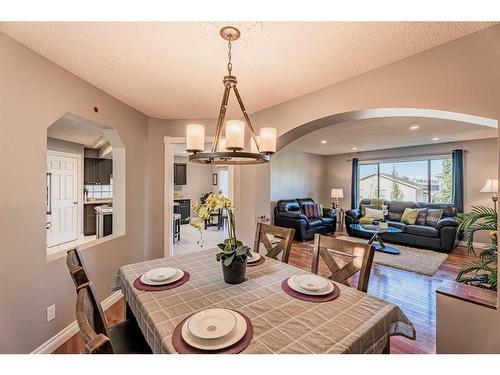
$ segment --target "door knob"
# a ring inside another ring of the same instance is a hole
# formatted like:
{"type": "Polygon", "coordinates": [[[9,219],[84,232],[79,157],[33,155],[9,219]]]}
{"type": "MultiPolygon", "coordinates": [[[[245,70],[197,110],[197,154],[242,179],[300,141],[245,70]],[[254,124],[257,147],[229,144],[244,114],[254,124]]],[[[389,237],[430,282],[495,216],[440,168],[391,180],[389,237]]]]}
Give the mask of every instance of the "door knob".
{"type": "Polygon", "coordinates": [[[73,202],[74,205],[78,204],[78,202],[73,202]]]}

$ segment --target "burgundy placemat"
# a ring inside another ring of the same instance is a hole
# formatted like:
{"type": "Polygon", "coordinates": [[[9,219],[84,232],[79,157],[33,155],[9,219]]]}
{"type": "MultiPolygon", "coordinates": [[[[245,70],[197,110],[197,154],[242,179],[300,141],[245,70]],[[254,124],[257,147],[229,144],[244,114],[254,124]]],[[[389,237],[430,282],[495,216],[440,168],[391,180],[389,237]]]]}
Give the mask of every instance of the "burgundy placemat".
{"type": "Polygon", "coordinates": [[[301,293],[296,291],[289,287],[288,282],[287,284],[288,279],[285,279],[281,285],[282,290],[287,294],[295,298],[306,301],[313,302],[325,302],[333,300],[337,298],[340,294],[340,289],[335,283],[331,283],[334,285],[334,290],[330,293],[325,295],[319,296],[314,296],[301,293]]]}
{"type": "Polygon", "coordinates": [[[181,333],[182,327],[186,320],[192,316],[191,315],[182,320],[176,327],[172,335],[172,343],[178,354],[237,354],[244,350],[251,342],[253,335],[253,327],[248,317],[242,313],[235,310],[231,310],[240,314],[245,320],[247,324],[247,330],[244,336],[237,342],[229,347],[217,350],[202,350],[191,346],[183,339],[181,333]]]}
{"type": "Polygon", "coordinates": [[[263,256],[261,256],[261,258],[255,262],[249,263],[247,261],[247,267],[251,267],[260,265],[264,263],[265,261],[265,257],[263,256]]]}
{"type": "Polygon", "coordinates": [[[155,286],[142,283],[139,276],[134,282],[133,286],[137,289],[143,291],[162,291],[172,289],[180,286],[187,282],[190,278],[190,274],[186,271],[184,271],[184,276],[176,282],[169,284],[155,286]]]}

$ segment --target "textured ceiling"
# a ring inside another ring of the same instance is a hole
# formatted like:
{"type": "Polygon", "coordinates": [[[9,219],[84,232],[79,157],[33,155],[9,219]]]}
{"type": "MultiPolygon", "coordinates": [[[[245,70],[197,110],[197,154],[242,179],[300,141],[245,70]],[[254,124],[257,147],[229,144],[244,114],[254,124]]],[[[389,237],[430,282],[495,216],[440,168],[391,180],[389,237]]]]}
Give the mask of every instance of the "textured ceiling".
{"type": "Polygon", "coordinates": [[[463,122],[431,118],[415,117],[391,117],[387,118],[379,118],[355,121],[338,124],[318,130],[298,139],[286,147],[287,150],[293,150],[322,155],[330,155],[377,150],[420,145],[426,145],[434,143],[455,142],[478,139],[497,137],[497,128],[463,122]],[[410,126],[418,126],[417,130],[411,130],[410,126]],[[390,143],[387,139],[390,134],[390,143]],[[437,136],[438,140],[432,140],[437,136]],[[353,147],[358,148],[353,151],[353,147]],[[323,143],[320,141],[328,141],[323,143]]]}
{"type": "Polygon", "coordinates": [[[47,128],[47,137],[53,138],[75,143],[81,144],[88,148],[93,148],[95,142],[99,139],[104,136],[101,130],[88,126],[82,124],[65,117],[62,117],[47,128]]]}
{"type": "MultiPolygon", "coordinates": [[[[222,93],[222,78],[226,72],[226,42],[217,36],[220,23],[165,22],[157,23],[82,23],[66,22],[26,23],[0,23],[0,30],[45,57],[115,97],[149,116],[163,118],[211,118],[217,116],[222,93]]],[[[228,23],[242,28],[242,38],[234,43],[233,54],[234,74],[238,77],[240,91],[249,113],[255,112],[319,89],[491,26],[494,23],[458,22],[312,22],[307,23],[285,22],[228,23]]],[[[234,113],[234,97],[229,113],[234,113]]]]}

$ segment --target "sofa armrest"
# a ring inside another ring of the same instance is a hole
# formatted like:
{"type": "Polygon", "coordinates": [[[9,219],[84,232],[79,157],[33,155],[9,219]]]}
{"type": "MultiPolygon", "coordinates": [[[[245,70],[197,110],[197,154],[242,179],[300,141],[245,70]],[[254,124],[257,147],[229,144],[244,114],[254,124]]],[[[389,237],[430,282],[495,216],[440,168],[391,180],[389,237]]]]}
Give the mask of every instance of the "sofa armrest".
{"type": "Polygon", "coordinates": [[[458,227],[459,225],[459,221],[454,218],[450,217],[446,217],[439,220],[436,224],[436,229],[440,230],[441,228],[446,227],[458,227]]]}
{"type": "Polygon", "coordinates": [[[334,218],[336,214],[336,209],[328,208],[323,208],[323,216],[325,217],[329,217],[334,218]]]}
{"type": "Polygon", "coordinates": [[[345,212],[345,215],[350,217],[356,221],[360,219],[362,216],[361,210],[357,209],[353,209],[345,212]]]}
{"type": "Polygon", "coordinates": [[[297,212],[284,211],[279,213],[279,216],[286,218],[300,220],[302,220],[306,222],[309,222],[309,219],[304,214],[297,212]]]}

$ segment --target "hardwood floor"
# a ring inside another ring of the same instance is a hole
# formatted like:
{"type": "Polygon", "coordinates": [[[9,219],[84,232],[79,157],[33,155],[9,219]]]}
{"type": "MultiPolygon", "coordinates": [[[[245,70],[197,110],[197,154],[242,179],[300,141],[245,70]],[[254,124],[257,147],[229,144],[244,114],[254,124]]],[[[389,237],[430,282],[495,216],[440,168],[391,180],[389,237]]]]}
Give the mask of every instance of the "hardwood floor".
{"type": "MultiPolygon", "coordinates": [[[[417,338],[415,342],[402,337],[391,337],[391,353],[418,354],[435,353],[435,322],[436,318],[435,303],[435,291],[442,280],[454,280],[459,268],[474,257],[467,254],[466,248],[458,247],[448,254],[447,258],[434,276],[427,276],[376,264],[373,264],[368,293],[389,301],[399,306],[413,323],[417,332],[417,338]]],[[[293,242],[289,263],[307,270],[311,269],[312,251],[312,241],[302,243],[298,242],[293,242]]],[[[56,354],[77,354],[83,352],[83,341],[78,333],[53,352],[56,354]]],[[[110,326],[124,319],[124,303],[123,298],[105,312],[110,326]]],[[[320,262],[320,273],[325,276],[329,276],[326,266],[320,262]]],[[[354,276],[353,282],[355,286],[356,281],[354,276]]]]}

